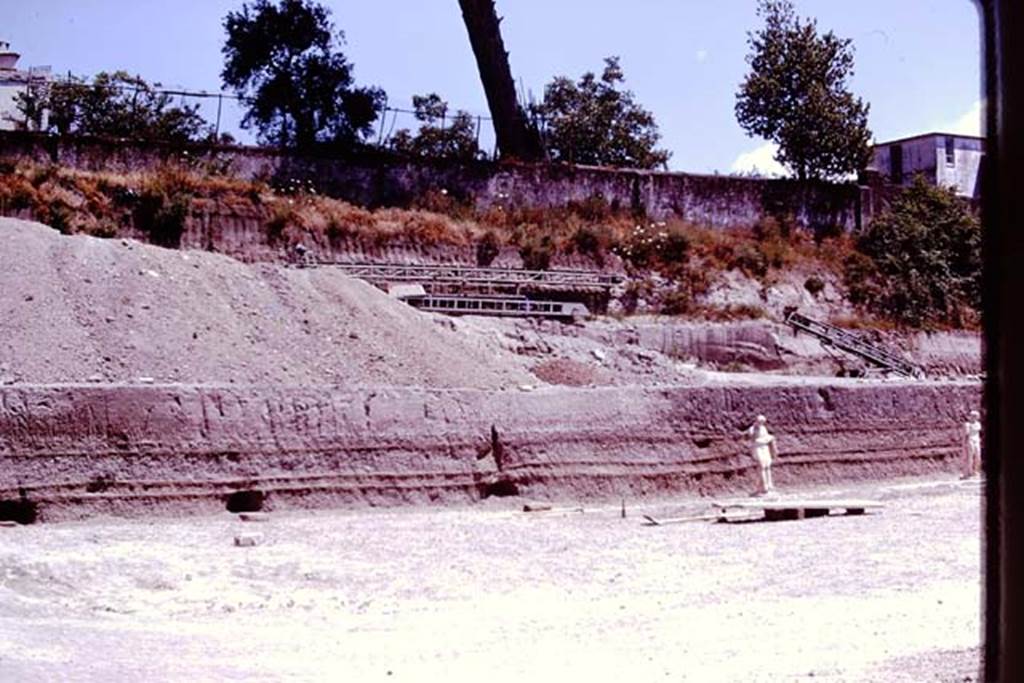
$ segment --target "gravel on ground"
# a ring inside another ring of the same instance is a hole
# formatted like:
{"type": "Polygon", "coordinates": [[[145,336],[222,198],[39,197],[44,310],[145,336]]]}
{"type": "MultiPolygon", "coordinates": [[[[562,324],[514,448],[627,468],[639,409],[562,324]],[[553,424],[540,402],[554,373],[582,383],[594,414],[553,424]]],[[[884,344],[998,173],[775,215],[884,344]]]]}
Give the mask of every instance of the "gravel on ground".
{"type": "Polygon", "coordinates": [[[706,499],[663,500],[621,505],[591,508],[566,500],[545,512],[522,512],[523,500],[501,499],[466,508],[272,513],[265,522],[244,522],[229,514],[173,520],[109,519],[0,529],[0,668],[9,680],[174,680],[273,679],[373,681],[623,681],[683,680],[702,681],[971,681],[979,677],[981,633],[981,486],[946,478],[787,491],[790,495],[877,497],[887,505],[880,513],[779,522],[643,525],[643,513],[668,518],[708,507],[706,499]],[[261,532],[262,544],[235,548],[234,535],[261,532]]]}

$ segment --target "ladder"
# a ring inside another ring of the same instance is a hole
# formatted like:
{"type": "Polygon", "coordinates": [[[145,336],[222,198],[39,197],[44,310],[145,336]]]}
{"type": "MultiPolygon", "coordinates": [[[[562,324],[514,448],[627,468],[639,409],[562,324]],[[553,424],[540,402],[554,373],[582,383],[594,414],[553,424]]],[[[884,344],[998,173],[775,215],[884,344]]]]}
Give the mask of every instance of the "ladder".
{"type": "Polygon", "coordinates": [[[864,340],[857,335],[841,328],[809,318],[794,311],[788,311],[784,322],[796,330],[810,333],[819,339],[822,344],[831,346],[863,358],[879,367],[909,377],[921,378],[925,375],[920,367],[881,347],[864,340]]]}

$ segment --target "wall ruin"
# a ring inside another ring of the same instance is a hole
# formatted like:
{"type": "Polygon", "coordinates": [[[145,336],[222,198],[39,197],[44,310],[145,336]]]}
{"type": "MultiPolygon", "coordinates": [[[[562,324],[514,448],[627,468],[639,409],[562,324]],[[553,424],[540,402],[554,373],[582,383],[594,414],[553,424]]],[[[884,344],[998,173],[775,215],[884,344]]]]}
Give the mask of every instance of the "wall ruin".
{"type": "Polygon", "coordinates": [[[655,221],[676,218],[719,229],[746,228],[767,215],[789,215],[799,224],[814,231],[855,230],[871,219],[873,189],[852,184],[817,183],[804,186],[792,180],[600,168],[554,164],[523,164],[401,159],[387,154],[344,159],[321,156],[295,156],[270,148],[208,145],[172,146],[158,143],[81,137],[65,138],[36,133],[0,131],[0,159],[9,162],[27,161],[92,171],[139,172],[172,160],[214,169],[243,179],[262,180],[282,185],[294,180],[313,183],[317,190],[364,207],[405,206],[430,192],[444,191],[453,197],[482,209],[499,206],[558,207],[600,196],[613,208],[644,214],[655,221]]]}

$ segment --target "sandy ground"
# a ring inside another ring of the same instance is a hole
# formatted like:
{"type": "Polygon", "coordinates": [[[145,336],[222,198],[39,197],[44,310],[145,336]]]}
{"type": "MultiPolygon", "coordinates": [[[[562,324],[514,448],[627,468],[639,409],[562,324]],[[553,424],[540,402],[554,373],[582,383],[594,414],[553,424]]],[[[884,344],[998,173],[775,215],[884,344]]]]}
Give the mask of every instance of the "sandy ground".
{"type": "Polygon", "coordinates": [[[465,681],[782,681],[977,681],[981,638],[980,486],[948,478],[788,492],[880,497],[887,507],[878,514],[778,522],[644,526],[642,513],[665,518],[707,509],[705,500],[627,503],[625,520],[616,505],[523,513],[521,499],[492,499],[478,506],[443,510],[276,512],[264,523],[243,522],[228,514],[177,520],[112,520],[0,528],[0,672],[5,680],[228,680],[465,681]],[[233,547],[233,535],[244,532],[263,532],[264,544],[251,548],[233,547]]]}

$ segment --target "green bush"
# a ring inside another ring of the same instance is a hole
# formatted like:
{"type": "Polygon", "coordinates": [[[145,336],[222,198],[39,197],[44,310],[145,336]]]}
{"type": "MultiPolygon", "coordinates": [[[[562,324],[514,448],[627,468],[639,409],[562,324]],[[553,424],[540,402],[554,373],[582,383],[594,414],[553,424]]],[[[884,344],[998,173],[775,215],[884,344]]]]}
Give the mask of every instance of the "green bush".
{"type": "MultiPolygon", "coordinates": [[[[271,246],[276,246],[282,242],[286,230],[289,224],[293,222],[294,214],[294,210],[291,205],[281,205],[276,207],[273,213],[267,221],[265,228],[268,242],[271,246]]],[[[335,226],[336,230],[340,228],[340,224],[335,226]]]]}
{"type": "Polygon", "coordinates": [[[595,227],[589,226],[581,226],[573,235],[570,241],[573,249],[580,254],[592,256],[600,252],[602,246],[600,238],[595,227]]]}
{"type": "Polygon", "coordinates": [[[578,228],[569,239],[569,249],[590,258],[600,267],[605,265],[607,253],[614,249],[616,239],[612,230],[606,226],[583,225],[578,228]]]}
{"type": "Polygon", "coordinates": [[[12,210],[22,210],[30,208],[34,206],[39,196],[37,190],[26,180],[13,176],[16,180],[9,186],[0,187],[0,200],[2,200],[6,208],[12,210]]]}
{"type": "Polygon", "coordinates": [[[597,222],[604,221],[611,217],[613,212],[609,204],[602,194],[594,194],[579,202],[573,201],[568,202],[566,208],[572,213],[589,222],[597,222]]]}
{"type": "Polygon", "coordinates": [[[158,245],[173,248],[179,248],[191,208],[192,196],[192,187],[186,172],[180,168],[169,166],[159,170],[146,182],[138,196],[135,208],[135,218],[137,227],[149,235],[151,241],[158,245]]]}
{"type": "Polygon", "coordinates": [[[494,231],[487,231],[477,244],[476,251],[476,256],[477,266],[484,267],[490,266],[499,254],[501,245],[500,240],[494,231]]]}
{"type": "Polygon", "coordinates": [[[524,268],[531,270],[548,270],[555,250],[553,242],[550,236],[546,235],[540,236],[539,238],[535,235],[520,246],[519,253],[522,259],[524,268]]]}
{"type": "Polygon", "coordinates": [[[71,221],[72,214],[68,207],[60,203],[52,203],[37,217],[40,221],[48,225],[62,234],[67,235],[72,234],[73,231],[71,221]]]}
{"type": "Polygon", "coordinates": [[[689,313],[695,308],[695,298],[691,288],[683,284],[679,284],[672,290],[668,294],[663,297],[660,308],[660,313],[667,315],[681,315],[689,313]]]}
{"type": "Polygon", "coordinates": [[[786,216],[780,219],[772,216],[766,216],[756,223],[753,231],[758,247],[768,268],[782,269],[792,264],[796,259],[795,245],[801,236],[800,232],[793,227],[794,223],[792,216],[786,216]]]}
{"type": "Polygon", "coordinates": [[[726,321],[751,320],[769,318],[768,314],[763,307],[751,304],[729,304],[722,306],[704,308],[702,312],[706,318],[719,322],[726,321]]]}
{"type": "MultiPolygon", "coordinates": [[[[332,214],[328,217],[325,229],[325,235],[330,245],[335,248],[339,247],[343,240],[351,236],[352,232],[338,216],[332,214]]],[[[279,225],[276,231],[279,239],[284,230],[284,225],[279,225]]]]}
{"type": "Polygon", "coordinates": [[[767,273],[769,264],[765,255],[757,245],[748,243],[738,245],[734,250],[731,267],[740,269],[748,275],[756,277],[763,277],[767,273]]]}
{"type": "Polygon", "coordinates": [[[652,282],[648,279],[629,279],[626,283],[623,294],[620,298],[620,301],[626,314],[632,314],[636,312],[641,299],[649,301],[653,296],[655,288],[652,282]]]}
{"type": "Polygon", "coordinates": [[[652,235],[646,227],[637,225],[626,237],[621,246],[619,255],[636,268],[651,268],[654,264],[654,255],[656,251],[656,237],[652,235]]]}
{"type": "Polygon", "coordinates": [[[981,228],[978,219],[951,189],[931,186],[919,176],[913,184],[895,197],[889,209],[873,220],[856,241],[857,254],[846,258],[844,277],[852,301],[864,304],[871,311],[900,323],[916,326],[947,324],[959,326],[978,319],[981,301],[981,228]]]}
{"type": "Polygon", "coordinates": [[[113,220],[101,220],[94,225],[86,229],[87,233],[95,237],[106,238],[113,238],[117,236],[119,231],[119,227],[113,220]]]}
{"type": "Polygon", "coordinates": [[[667,231],[661,241],[658,257],[661,262],[668,265],[674,264],[679,265],[685,264],[689,255],[690,247],[690,242],[686,235],[679,229],[674,228],[667,231]]]}
{"type": "Polygon", "coordinates": [[[147,233],[153,243],[165,247],[176,248],[180,246],[190,208],[191,199],[183,195],[168,195],[162,192],[143,191],[140,195],[136,212],[136,219],[141,228],[147,233]]]}
{"type": "Polygon", "coordinates": [[[473,216],[473,208],[470,201],[461,199],[446,189],[431,189],[422,193],[411,202],[410,208],[433,212],[457,219],[466,219],[473,216]]]}
{"type": "Polygon", "coordinates": [[[666,295],[661,300],[660,312],[667,315],[679,315],[696,313],[701,307],[698,303],[698,299],[707,292],[710,287],[712,277],[708,270],[702,267],[695,267],[688,265],[681,265],[673,271],[674,288],[666,295]]]}
{"type": "Polygon", "coordinates": [[[60,168],[55,164],[46,164],[48,165],[38,167],[31,171],[29,175],[30,181],[37,188],[49,181],[56,179],[60,174],[60,168]]]}
{"type": "Polygon", "coordinates": [[[804,287],[811,295],[816,297],[825,287],[825,282],[816,276],[810,276],[805,280],[804,287]]]}
{"type": "Polygon", "coordinates": [[[616,249],[619,255],[636,268],[653,268],[659,270],[672,277],[686,265],[690,250],[690,240],[680,227],[666,229],[664,223],[637,224],[616,249]]]}

